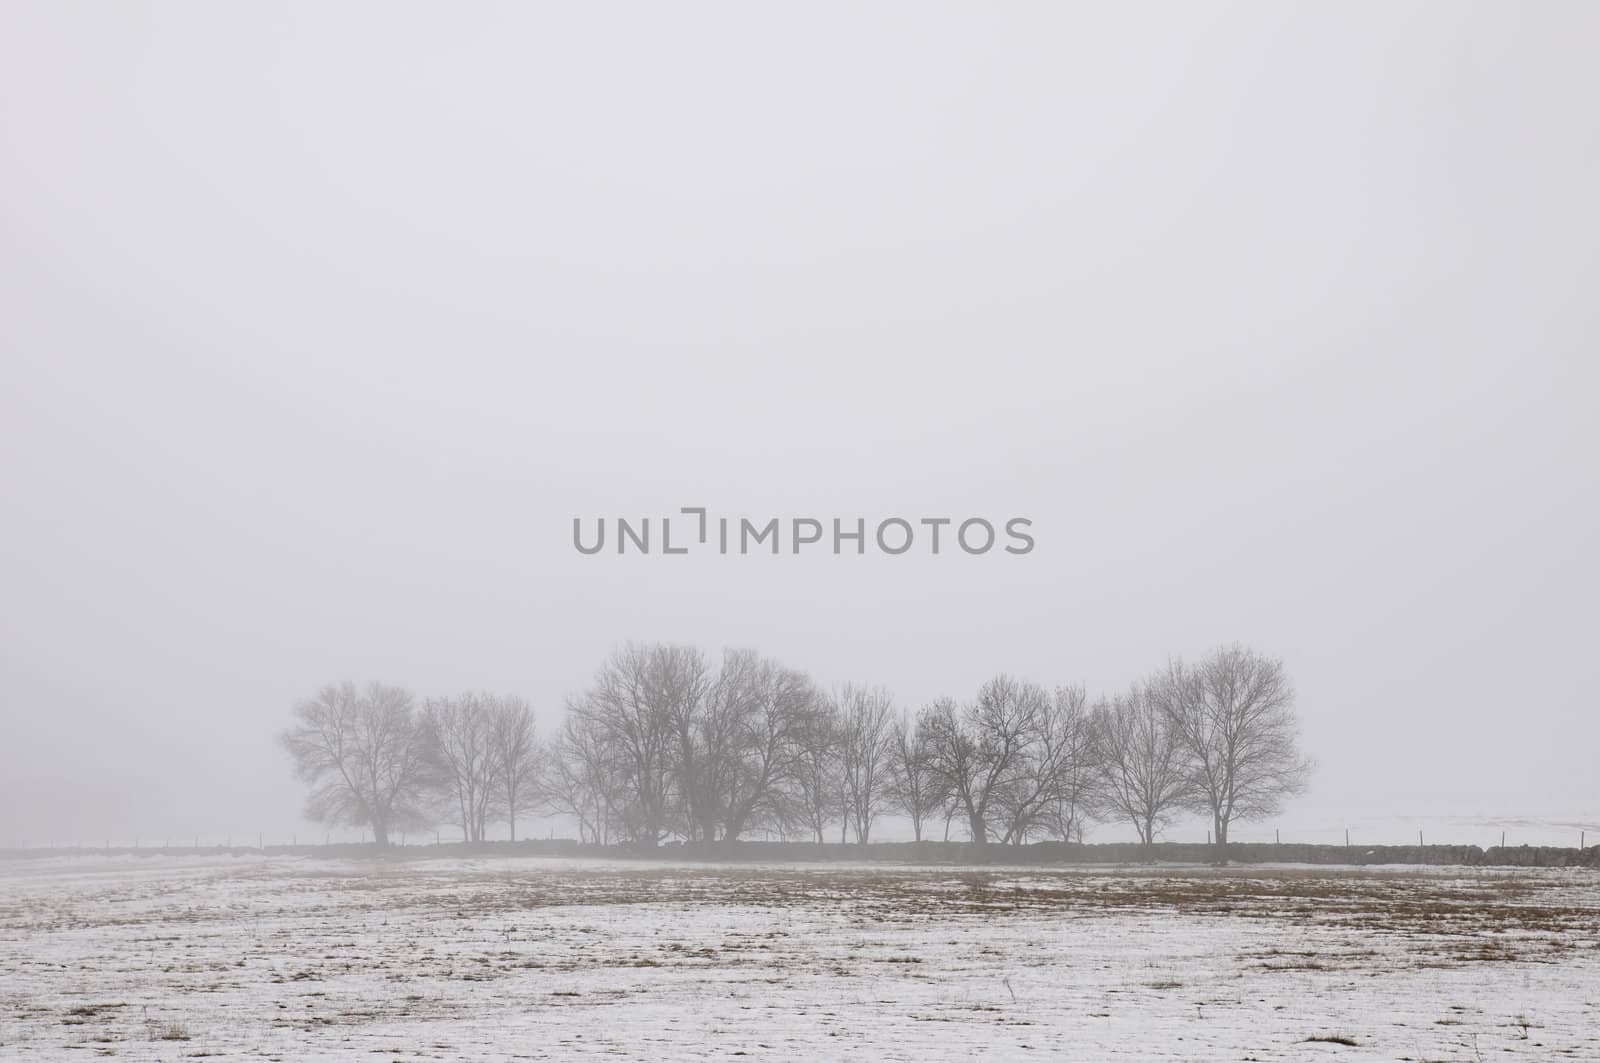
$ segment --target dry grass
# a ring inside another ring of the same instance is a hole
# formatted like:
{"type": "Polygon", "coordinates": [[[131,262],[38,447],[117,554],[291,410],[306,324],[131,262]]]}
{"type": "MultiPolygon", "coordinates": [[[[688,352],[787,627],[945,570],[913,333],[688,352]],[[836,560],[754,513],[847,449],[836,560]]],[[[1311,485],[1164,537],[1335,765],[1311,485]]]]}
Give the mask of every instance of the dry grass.
{"type": "Polygon", "coordinates": [[[153,1041],[191,1041],[191,1035],[187,1027],[180,1023],[174,1022],[169,1022],[164,1024],[154,1025],[150,1028],[149,1039],[153,1041]]]}
{"type": "MultiPolygon", "coordinates": [[[[898,924],[958,916],[1056,915],[1078,918],[1131,913],[1169,912],[1193,917],[1249,919],[1397,934],[1418,939],[1415,961],[1421,966],[1513,961],[1558,962],[1565,951],[1598,943],[1593,903],[1572,903],[1561,882],[1494,875],[1445,879],[1435,874],[1388,873],[1319,869],[1170,869],[1107,873],[987,870],[961,870],[948,873],[886,869],[801,870],[733,867],[709,877],[704,869],[664,868],[591,874],[584,881],[585,905],[670,904],[791,908],[833,905],[861,925],[898,924]]],[[[491,920],[572,901],[569,882],[524,879],[455,897],[462,915],[491,920]]],[[[1264,966],[1313,971],[1370,959],[1372,950],[1353,949],[1333,956],[1318,951],[1281,952],[1260,957],[1264,966]]]]}

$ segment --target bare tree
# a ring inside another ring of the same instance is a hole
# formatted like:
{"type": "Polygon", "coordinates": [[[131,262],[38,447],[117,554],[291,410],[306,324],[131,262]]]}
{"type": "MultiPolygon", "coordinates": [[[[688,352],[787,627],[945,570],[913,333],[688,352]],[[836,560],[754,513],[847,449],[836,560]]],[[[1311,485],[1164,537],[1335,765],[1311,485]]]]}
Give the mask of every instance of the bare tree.
{"type": "Polygon", "coordinates": [[[926,757],[936,788],[946,796],[945,837],[948,841],[950,821],[958,814],[968,816],[969,832],[975,840],[981,832],[986,836],[986,827],[983,823],[983,798],[978,792],[982,770],[982,755],[979,741],[964,712],[953,699],[946,697],[937,700],[927,707],[920,722],[925,726],[927,739],[926,757]]]}
{"type": "Polygon", "coordinates": [[[1233,821],[1259,818],[1277,813],[1287,798],[1303,792],[1312,764],[1297,751],[1298,723],[1293,710],[1293,691],[1281,663],[1236,644],[1218,650],[1194,668],[1175,660],[1150,683],[1149,694],[1157,700],[1190,758],[1195,788],[1194,810],[1212,815],[1216,844],[1225,845],[1233,821]]]}
{"type": "Polygon", "coordinates": [[[542,807],[553,813],[571,816],[577,823],[581,842],[600,845],[609,842],[615,826],[613,803],[622,792],[616,753],[608,741],[604,729],[592,719],[569,709],[561,728],[543,758],[548,768],[539,787],[542,807]]]}
{"type": "Polygon", "coordinates": [[[429,752],[440,784],[441,796],[453,812],[461,828],[463,841],[482,842],[494,808],[500,767],[492,731],[491,699],[484,695],[469,693],[455,698],[430,699],[424,703],[423,714],[429,737],[429,752]]]}
{"type": "Polygon", "coordinates": [[[1046,808],[1053,835],[1065,841],[1082,841],[1084,828],[1094,815],[1097,771],[1099,754],[1086,697],[1082,688],[1057,688],[1054,700],[1054,712],[1048,729],[1062,749],[1053,801],[1046,808]]]}
{"type": "Polygon", "coordinates": [[[693,719],[693,706],[705,690],[706,672],[703,656],[692,648],[660,644],[646,645],[630,643],[617,650],[601,667],[590,690],[572,704],[570,711],[598,727],[614,753],[615,772],[609,780],[621,791],[607,798],[628,837],[654,848],[666,833],[673,811],[674,786],[698,789],[698,765],[682,761],[682,728],[693,719]]]}
{"type": "Polygon", "coordinates": [[[712,779],[716,806],[721,812],[724,838],[732,840],[759,823],[782,823],[782,792],[801,769],[806,741],[815,728],[821,702],[809,678],[802,673],[746,653],[733,671],[733,682],[723,687],[714,701],[726,711],[726,755],[722,757],[712,779]]]}
{"type": "Polygon", "coordinates": [[[1049,696],[1039,687],[1001,675],[985,684],[974,703],[961,710],[947,699],[935,704],[928,716],[932,762],[943,787],[948,789],[966,819],[971,839],[978,845],[987,845],[992,827],[991,820],[1000,810],[1002,795],[1025,769],[1024,759],[1029,745],[1037,738],[1041,715],[1049,704],[1049,696]]]}
{"type": "Polygon", "coordinates": [[[1080,687],[1058,687],[1052,696],[1022,683],[1022,695],[1038,705],[1031,734],[1024,743],[1015,770],[997,792],[995,800],[1006,843],[1021,844],[1034,834],[1051,834],[1068,841],[1081,834],[1095,755],[1085,691],[1080,687]]]}
{"type": "Polygon", "coordinates": [[[948,796],[939,785],[939,778],[933,767],[929,745],[929,731],[925,719],[928,709],[913,718],[906,712],[896,721],[893,731],[892,752],[891,795],[899,809],[905,812],[912,822],[915,840],[921,842],[924,822],[943,808],[948,796]]]}
{"type": "Polygon", "coordinates": [[[316,822],[370,826],[378,846],[388,845],[391,831],[426,823],[425,799],[432,781],[428,757],[426,732],[415,713],[411,693],[399,688],[374,683],[359,693],[352,682],[325,686],[317,695],[294,706],[295,723],[279,739],[293,760],[298,776],[311,787],[306,806],[306,816],[316,822]]]}
{"type": "Polygon", "coordinates": [[[1097,750],[1097,798],[1107,814],[1133,822],[1141,843],[1150,844],[1172,813],[1187,806],[1195,791],[1186,751],[1158,700],[1148,696],[1144,687],[1136,684],[1127,691],[1097,705],[1093,713],[1093,732],[1097,750]]]}
{"type": "Polygon", "coordinates": [[[656,644],[649,647],[650,663],[649,669],[651,696],[656,699],[672,733],[672,743],[667,752],[667,776],[671,787],[668,793],[665,825],[669,824],[687,839],[709,838],[715,833],[718,816],[709,781],[725,751],[717,740],[708,746],[706,733],[706,698],[713,684],[704,656],[695,648],[656,644]]]}
{"type": "Polygon", "coordinates": [[[815,710],[806,715],[798,737],[799,746],[790,783],[783,793],[784,825],[805,828],[819,844],[825,840],[825,831],[832,822],[845,815],[842,798],[841,742],[842,728],[830,702],[822,701],[815,710]]]}
{"type": "Polygon", "coordinates": [[[841,769],[846,817],[859,845],[868,843],[872,824],[888,800],[894,763],[892,695],[884,689],[845,684],[834,695],[835,712],[841,727],[841,769]]]}
{"type": "Polygon", "coordinates": [[[507,817],[511,841],[515,841],[518,814],[535,810],[540,804],[539,778],[540,756],[533,712],[525,700],[518,697],[500,697],[489,700],[489,737],[496,774],[494,781],[498,789],[497,806],[507,817]]]}
{"type": "Polygon", "coordinates": [[[688,840],[715,841],[729,814],[730,788],[737,786],[742,739],[747,717],[756,705],[763,663],[758,654],[745,650],[727,650],[716,678],[699,684],[696,698],[679,700],[672,715],[675,745],[672,769],[681,831],[688,840]]]}
{"type": "Polygon", "coordinates": [[[746,650],[728,650],[714,678],[697,650],[658,644],[625,646],[607,662],[590,691],[569,703],[569,720],[556,747],[547,804],[580,818],[580,831],[590,829],[596,817],[630,837],[648,842],[671,830],[690,840],[715,841],[736,838],[758,822],[785,824],[795,812],[792,799],[800,781],[805,750],[814,737],[825,732],[816,719],[818,699],[807,676],[746,650]]]}

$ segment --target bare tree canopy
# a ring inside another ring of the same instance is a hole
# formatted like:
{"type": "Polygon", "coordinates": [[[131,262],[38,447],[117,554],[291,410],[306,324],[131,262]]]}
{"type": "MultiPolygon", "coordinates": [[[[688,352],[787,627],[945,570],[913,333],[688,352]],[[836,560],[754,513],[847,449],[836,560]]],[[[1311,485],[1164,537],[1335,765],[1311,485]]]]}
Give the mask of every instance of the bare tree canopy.
{"type": "Polygon", "coordinates": [[[692,792],[699,787],[699,764],[681,762],[682,735],[709,683],[704,657],[694,648],[661,644],[646,645],[630,643],[620,648],[602,665],[590,690],[571,704],[570,711],[596,725],[614,753],[609,758],[621,796],[614,809],[626,838],[653,847],[666,835],[674,810],[672,804],[674,782],[692,792]]]}
{"type": "Polygon", "coordinates": [[[719,690],[718,703],[730,716],[728,753],[718,774],[718,807],[722,810],[723,838],[733,840],[757,825],[781,825],[784,789],[793,785],[802,762],[805,741],[821,708],[819,697],[807,675],[743,651],[729,690],[719,690]]]}
{"type": "Polygon", "coordinates": [[[552,813],[569,816],[578,823],[579,841],[594,844],[608,844],[620,830],[615,810],[618,806],[617,780],[622,776],[616,751],[599,721],[569,708],[559,732],[544,756],[549,767],[539,786],[542,807],[552,813]]]}
{"type": "Polygon", "coordinates": [[[439,781],[441,802],[458,822],[464,841],[482,842],[495,807],[498,766],[491,731],[492,723],[489,700],[483,695],[469,693],[455,698],[430,699],[424,703],[423,717],[428,737],[428,753],[439,781]]]}
{"type": "Polygon", "coordinates": [[[893,769],[891,779],[892,795],[898,807],[911,820],[915,841],[922,841],[924,822],[945,805],[949,795],[941,788],[932,764],[929,729],[925,718],[929,710],[925,709],[913,719],[909,714],[902,714],[895,724],[893,734],[893,769]]]}
{"type": "Polygon", "coordinates": [[[542,766],[533,713],[526,700],[511,695],[486,699],[489,718],[489,737],[496,773],[495,782],[497,786],[496,806],[506,816],[511,840],[516,841],[517,816],[532,812],[542,805],[539,785],[542,766]]]}
{"type": "Polygon", "coordinates": [[[1082,687],[1060,687],[1051,695],[1025,684],[1026,696],[1036,704],[1031,732],[1024,743],[1015,768],[996,793],[995,804],[1004,842],[1020,844],[1039,834],[1070,840],[1081,834],[1094,757],[1086,695],[1082,687]]]}
{"type": "Polygon", "coordinates": [[[569,703],[569,715],[551,757],[548,807],[575,816],[585,836],[617,836],[651,845],[670,834],[701,843],[731,841],[758,827],[826,826],[842,811],[839,732],[808,676],[748,650],[728,650],[714,676],[698,651],[684,647],[630,644],[617,651],[603,668],[591,690],[569,703]]]}
{"type": "Polygon", "coordinates": [[[1194,794],[1193,771],[1186,751],[1160,702],[1148,695],[1145,687],[1136,683],[1127,691],[1097,705],[1093,713],[1093,728],[1096,750],[1096,797],[1103,813],[1133,823],[1141,843],[1150,844],[1173,814],[1188,805],[1194,794]]]}
{"type": "Polygon", "coordinates": [[[834,696],[835,713],[840,725],[841,754],[840,763],[847,824],[853,829],[858,843],[867,844],[874,819],[884,810],[891,791],[894,761],[892,695],[885,689],[846,684],[834,696]]]}
{"type": "Polygon", "coordinates": [[[824,701],[804,719],[798,736],[799,748],[795,765],[793,783],[784,796],[784,828],[804,829],[818,842],[823,842],[829,825],[846,814],[843,798],[842,757],[842,724],[831,702],[824,701]]]}
{"type": "Polygon", "coordinates": [[[306,816],[316,822],[371,827],[377,845],[388,845],[391,832],[427,822],[425,804],[432,782],[426,731],[414,710],[412,694],[402,689],[375,683],[358,693],[353,682],[325,686],[316,696],[298,704],[294,710],[295,723],[279,739],[294,762],[298,776],[311,787],[306,806],[306,816]]]}
{"type": "Polygon", "coordinates": [[[972,704],[960,709],[948,700],[940,701],[929,715],[930,751],[942,787],[951,793],[967,823],[972,841],[986,845],[1005,804],[1004,792],[1017,785],[1026,769],[1025,759],[1030,746],[1036,739],[1051,698],[1042,688],[1001,675],[985,684],[972,704]]]}
{"type": "Polygon", "coordinates": [[[1158,702],[1188,754],[1194,786],[1193,810],[1212,817],[1215,841],[1225,845],[1232,822],[1259,818],[1280,812],[1285,800],[1304,791],[1312,764],[1298,752],[1298,723],[1293,710],[1294,695],[1281,661],[1267,658],[1237,644],[1217,650],[1195,667],[1176,660],[1149,682],[1148,694],[1158,702]]]}

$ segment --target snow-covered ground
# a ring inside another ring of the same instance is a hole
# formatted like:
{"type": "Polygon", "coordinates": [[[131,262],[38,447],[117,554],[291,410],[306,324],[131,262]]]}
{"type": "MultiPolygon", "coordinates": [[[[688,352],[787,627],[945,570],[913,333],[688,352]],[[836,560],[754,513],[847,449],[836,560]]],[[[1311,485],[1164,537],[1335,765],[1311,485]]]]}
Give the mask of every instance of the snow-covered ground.
{"type": "Polygon", "coordinates": [[[334,862],[286,858],[76,856],[0,863],[0,1058],[516,1059],[765,1057],[774,1059],[1395,1060],[1600,1059],[1600,875],[1592,871],[1275,868],[956,869],[855,866],[730,867],[537,860],[334,862]]]}

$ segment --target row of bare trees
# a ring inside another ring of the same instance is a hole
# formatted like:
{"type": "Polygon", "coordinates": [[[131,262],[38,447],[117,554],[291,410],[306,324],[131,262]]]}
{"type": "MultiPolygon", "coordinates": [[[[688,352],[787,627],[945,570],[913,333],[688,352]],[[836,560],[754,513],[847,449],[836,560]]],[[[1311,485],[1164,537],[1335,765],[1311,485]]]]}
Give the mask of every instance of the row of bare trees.
{"type": "Polygon", "coordinates": [[[714,667],[700,651],[682,646],[626,644],[602,665],[588,691],[570,700],[565,720],[551,747],[547,788],[549,810],[573,817],[583,840],[595,842],[622,840],[652,846],[669,836],[707,842],[737,838],[755,829],[810,833],[820,840],[831,823],[840,822],[864,840],[888,803],[892,702],[887,692],[848,686],[824,696],[806,675],[750,651],[728,651],[714,667]]]}
{"type": "Polygon", "coordinates": [[[1299,754],[1293,694],[1281,663],[1239,646],[1224,647],[1193,666],[1178,660],[1123,692],[1091,702],[1081,687],[1046,688],[1003,675],[989,680],[968,703],[942,698],[914,713],[897,711],[889,691],[852,683],[825,692],[802,673],[748,650],[727,651],[715,662],[695,648],[666,644],[626,644],[604,661],[587,690],[569,700],[564,721],[548,743],[536,743],[531,710],[519,699],[474,695],[415,703],[408,693],[389,687],[330,686],[296,708],[296,724],[282,739],[311,790],[307,813],[315,819],[371,826],[380,844],[397,828],[454,820],[468,840],[483,840],[488,826],[533,813],[570,817],[584,842],[654,846],[669,838],[709,843],[738,839],[758,830],[789,838],[869,842],[874,826],[885,814],[906,816],[918,841],[937,823],[948,839],[952,824],[976,844],[1016,844],[1046,838],[1081,840],[1086,823],[1129,822],[1148,843],[1180,812],[1209,816],[1217,842],[1226,842],[1231,823],[1271,815],[1304,787],[1311,764],[1299,754]]]}
{"type": "Polygon", "coordinates": [[[305,813],[314,821],[370,827],[378,844],[386,846],[392,833],[444,822],[458,823],[464,839],[482,841],[491,823],[509,822],[514,840],[517,816],[540,808],[540,756],[532,710],[524,699],[471,693],[455,698],[425,700],[419,707],[409,691],[376,683],[360,691],[352,682],[329,685],[294,708],[295,723],[280,739],[310,790],[305,813]]]}
{"type": "Polygon", "coordinates": [[[1145,681],[1102,703],[1095,711],[1097,799],[1104,815],[1132,823],[1147,844],[1175,813],[1188,812],[1210,817],[1216,843],[1226,844],[1232,823],[1264,818],[1279,812],[1285,800],[1304,791],[1313,763],[1299,753],[1293,691],[1281,663],[1236,645],[1218,650],[1195,666],[1175,660],[1145,681]]]}

